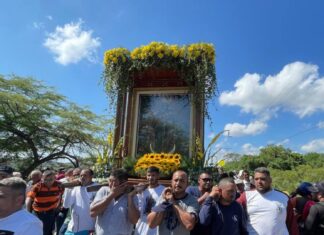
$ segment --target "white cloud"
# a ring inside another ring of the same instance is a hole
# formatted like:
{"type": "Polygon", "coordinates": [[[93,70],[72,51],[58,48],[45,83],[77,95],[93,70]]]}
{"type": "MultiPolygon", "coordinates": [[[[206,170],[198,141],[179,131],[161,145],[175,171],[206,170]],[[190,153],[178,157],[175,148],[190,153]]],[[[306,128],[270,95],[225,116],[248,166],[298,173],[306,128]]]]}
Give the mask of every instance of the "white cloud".
{"type": "Polygon", "coordinates": [[[51,21],[53,20],[53,17],[50,15],[49,16],[48,14],[47,19],[51,21]]]}
{"type": "Polygon", "coordinates": [[[320,121],[317,125],[318,128],[323,129],[324,129],[324,121],[320,121]]]}
{"type": "Polygon", "coordinates": [[[242,148],[242,154],[251,155],[258,155],[260,151],[260,146],[259,148],[254,146],[251,144],[249,143],[247,143],[243,145],[242,148]]]}
{"type": "Polygon", "coordinates": [[[224,130],[228,130],[230,136],[236,137],[248,135],[256,135],[261,133],[266,130],[267,126],[267,124],[261,121],[255,121],[248,124],[248,125],[237,123],[230,123],[225,125],[224,130]]]}
{"type": "Polygon", "coordinates": [[[235,90],[222,92],[219,101],[221,105],[236,105],[240,107],[243,112],[250,113],[257,115],[266,114],[270,116],[275,114],[278,110],[290,111],[301,117],[310,115],[317,111],[324,111],[324,104],[323,100],[324,88],[324,77],[319,77],[318,70],[318,66],[301,62],[294,62],[283,67],[283,69],[277,74],[268,76],[263,80],[260,74],[253,74],[247,73],[235,83],[235,90]]]}
{"type": "Polygon", "coordinates": [[[319,152],[324,153],[324,139],[316,139],[314,140],[313,140],[308,143],[307,144],[302,146],[301,149],[302,151],[309,152],[319,152]]]}
{"type": "Polygon", "coordinates": [[[82,20],[80,20],[76,23],[72,22],[64,25],[63,27],[57,26],[54,32],[50,33],[44,43],[44,46],[48,48],[55,56],[55,61],[63,65],[67,65],[71,63],[78,63],[81,59],[86,59],[91,62],[95,62],[96,56],[96,50],[100,45],[100,38],[92,38],[92,30],[87,31],[82,29],[82,20]]]}
{"type": "Polygon", "coordinates": [[[36,29],[40,29],[44,28],[44,23],[40,22],[33,22],[33,27],[36,29]]]}

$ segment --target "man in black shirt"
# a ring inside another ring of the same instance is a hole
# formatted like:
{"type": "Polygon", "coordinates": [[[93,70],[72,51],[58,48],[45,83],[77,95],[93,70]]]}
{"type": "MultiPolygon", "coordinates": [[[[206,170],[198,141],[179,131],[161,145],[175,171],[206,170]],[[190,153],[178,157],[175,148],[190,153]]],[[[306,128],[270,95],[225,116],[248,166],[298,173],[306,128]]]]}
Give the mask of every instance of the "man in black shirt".
{"type": "Polygon", "coordinates": [[[242,207],[239,203],[235,201],[236,195],[236,186],[234,180],[231,178],[224,178],[219,182],[219,186],[214,186],[211,192],[203,204],[199,213],[200,223],[205,226],[211,226],[211,235],[244,235],[248,234],[246,227],[246,219],[242,207]]]}

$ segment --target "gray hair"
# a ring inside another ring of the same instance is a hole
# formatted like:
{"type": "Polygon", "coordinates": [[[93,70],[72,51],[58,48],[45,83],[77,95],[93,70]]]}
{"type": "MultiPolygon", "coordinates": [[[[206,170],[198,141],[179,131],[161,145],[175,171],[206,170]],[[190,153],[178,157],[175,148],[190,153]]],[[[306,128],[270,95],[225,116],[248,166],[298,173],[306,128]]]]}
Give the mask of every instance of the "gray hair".
{"type": "Polygon", "coordinates": [[[42,176],[42,172],[39,170],[33,170],[30,174],[30,176],[35,175],[39,175],[41,177],[42,176]]]}
{"type": "Polygon", "coordinates": [[[230,177],[225,177],[227,178],[224,178],[219,181],[219,187],[221,188],[226,185],[229,184],[235,184],[235,183],[234,179],[230,177]]]}
{"type": "Polygon", "coordinates": [[[0,187],[6,187],[8,188],[18,195],[23,195],[25,198],[26,190],[26,182],[22,179],[18,177],[9,177],[11,178],[7,178],[0,180],[0,187]]]}
{"type": "Polygon", "coordinates": [[[265,167],[259,167],[254,170],[254,175],[255,173],[259,173],[266,174],[269,178],[270,176],[270,171],[265,167]]]}

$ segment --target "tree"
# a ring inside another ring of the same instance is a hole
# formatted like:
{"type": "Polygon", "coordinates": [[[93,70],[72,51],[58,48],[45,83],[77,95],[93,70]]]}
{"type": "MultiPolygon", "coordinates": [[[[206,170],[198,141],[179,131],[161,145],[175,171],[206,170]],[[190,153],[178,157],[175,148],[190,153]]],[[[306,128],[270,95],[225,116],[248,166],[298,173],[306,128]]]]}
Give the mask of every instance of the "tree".
{"type": "Polygon", "coordinates": [[[298,153],[293,152],[289,149],[282,146],[270,145],[268,145],[260,150],[260,156],[259,154],[260,159],[262,159],[264,164],[261,165],[264,166],[275,169],[286,170],[291,170],[293,169],[297,166],[303,164],[305,162],[302,155],[298,153]]]}
{"type": "Polygon", "coordinates": [[[16,76],[5,77],[0,75],[0,163],[12,161],[21,172],[25,176],[38,166],[52,160],[67,159],[77,167],[79,157],[86,153],[91,152],[98,142],[97,134],[102,130],[102,118],[96,115],[86,108],[80,107],[73,103],[68,101],[65,97],[57,93],[50,87],[44,86],[42,82],[29,78],[24,78],[16,76]]]}

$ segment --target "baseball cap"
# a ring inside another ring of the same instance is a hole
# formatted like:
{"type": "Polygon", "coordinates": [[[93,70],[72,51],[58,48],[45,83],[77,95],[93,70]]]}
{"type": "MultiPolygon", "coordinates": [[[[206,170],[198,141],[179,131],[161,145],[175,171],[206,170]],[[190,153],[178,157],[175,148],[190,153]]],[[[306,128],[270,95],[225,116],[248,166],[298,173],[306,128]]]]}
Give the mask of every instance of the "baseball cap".
{"type": "Polygon", "coordinates": [[[314,188],[318,191],[316,192],[324,193],[324,181],[322,181],[317,183],[312,187],[314,188]]]}

